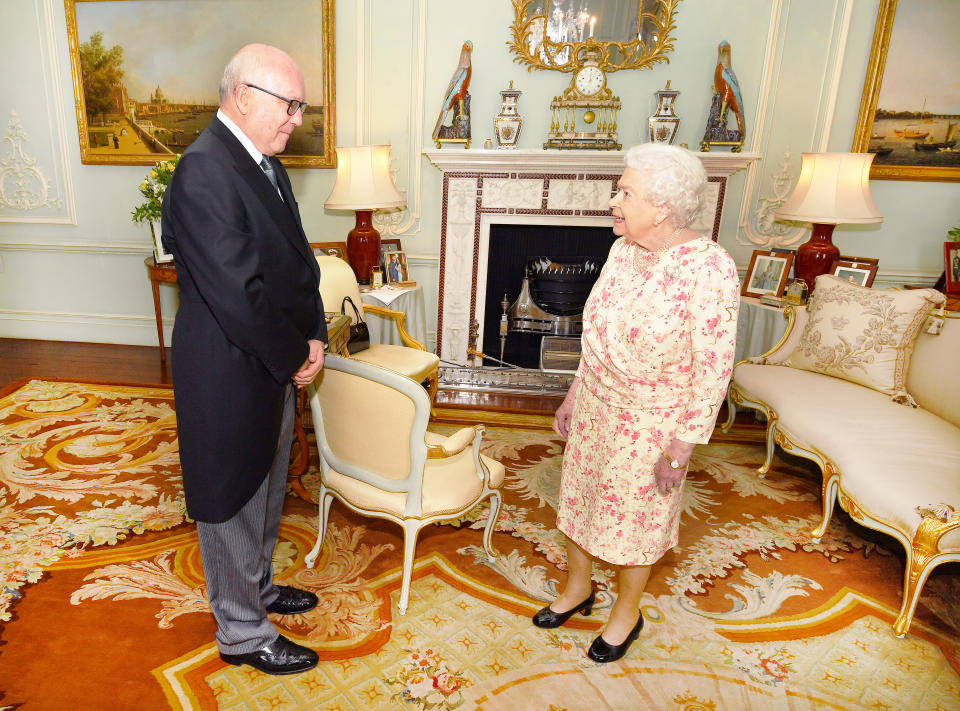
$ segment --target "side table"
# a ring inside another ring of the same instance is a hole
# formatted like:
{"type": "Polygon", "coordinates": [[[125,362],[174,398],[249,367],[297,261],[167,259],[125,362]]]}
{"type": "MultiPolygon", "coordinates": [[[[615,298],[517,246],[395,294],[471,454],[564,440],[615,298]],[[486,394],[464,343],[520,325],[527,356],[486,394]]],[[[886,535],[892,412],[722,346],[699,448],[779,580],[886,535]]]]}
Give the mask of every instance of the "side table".
{"type": "MultiPolygon", "coordinates": [[[[394,299],[382,299],[383,293],[376,290],[361,293],[361,299],[364,303],[404,312],[406,316],[404,325],[408,333],[426,346],[426,320],[423,288],[420,284],[405,291],[394,299]]],[[[381,317],[366,319],[372,343],[403,345],[403,342],[393,320],[381,317]]]]}
{"type": "Polygon", "coordinates": [[[159,295],[159,283],[166,283],[177,284],[177,273],[173,262],[165,263],[157,263],[152,255],[145,258],[144,263],[151,283],[160,352],[161,364],[165,364],[165,351],[160,300],[159,295]]]}
{"type": "Polygon", "coordinates": [[[785,331],[787,324],[783,308],[763,304],[756,298],[743,296],[741,300],[738,319],[735,355],[734,363],[764,353],[776,344],[785,331]]]}

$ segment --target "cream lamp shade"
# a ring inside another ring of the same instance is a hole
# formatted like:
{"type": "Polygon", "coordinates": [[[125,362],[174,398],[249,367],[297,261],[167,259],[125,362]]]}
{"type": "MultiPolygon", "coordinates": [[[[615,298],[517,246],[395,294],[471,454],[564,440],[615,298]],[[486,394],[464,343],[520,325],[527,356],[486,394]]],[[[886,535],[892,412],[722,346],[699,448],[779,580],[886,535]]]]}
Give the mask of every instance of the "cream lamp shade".
{"type": "Polygon", "coordinates": [[[356,214],[355,228],[348,233],[347,244],[347,257],[359,283],[369,285],[373,269],[379,265],[380,255],[380,235],[372,223],[372,212],[376,209],[403,207],[407,203],[396,187],[390,173],[390,145],[386,145],[337,147],[337,176],[335,184],[325,203],[327,209],[355,210],[356,214]]]}
{"type": "Polygon", "coordinates": [[[803,153],[800,175],[797,183],[788,199],[775,213],[777,219],[831,224],[854,223],[875,223],[883,220],[872,199],[869,187],[869,175],[874,154],[870,153],[803,153]]]}
{"type": "Polygon", "coordinates": [[[872,199],[869,187],[869,175],[874,153],[803,153],[799,179],[791,194],[775,214],[775,219],[808,222],[814,224],[810,240],[798,247],[794,267],[795,278],[804,281],[812,294],[816,277],[829,271],[840,255],[840,250],[830,240],[836,224],[851,223],[875,223],[883,220],[872,199]]]}
{"type": "Polygon", "coordinates": [[[405,206],[405,199],[396,187],[390,173],[390,145],[385,145],[337,147],[337,176],[335,184],[325,203],[327,209],[361,210],[401,207],[405,206]]]}

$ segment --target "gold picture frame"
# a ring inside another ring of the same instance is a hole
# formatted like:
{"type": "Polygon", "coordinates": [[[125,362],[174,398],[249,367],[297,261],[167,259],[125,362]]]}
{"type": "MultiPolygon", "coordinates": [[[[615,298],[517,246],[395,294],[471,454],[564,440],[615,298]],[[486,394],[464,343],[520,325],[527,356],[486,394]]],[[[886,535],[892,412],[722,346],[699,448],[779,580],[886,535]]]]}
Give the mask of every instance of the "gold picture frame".
{"type": "MultiPolygon", "coordinates": [[[[954,33],[950,33],[951,22],[945,19],[916,29],[913,23],[928,15],[921,10],[933,11],[938,8],[956,13],[954,0],[915,0],[903,13],[898,26],[894,23],[898,0],[880,0],[872,46],[860,104],[852,151],[876,153],[870,175],[870,179],[929,181],[960,181],[960,140],[956,136],[960,127],[960,116],[935,115],[936,105],[926,112],[926,101],[918,101],[916,108],[904,105],[878,106],[886,67],[904,68],[924,66],[924,61],[918,61],[917,53],[922,49],[926,56],[939,57],[938,70],[911,72],[911,91],[919,89],[918,96],[925,93],[922,84],[948,74],[949,57],[956,56],[954,33]],[[945,145],[950,139],[950,123],[954,124],[954,143],[949,147],[945,145]],[[940,151],[937,142],[943,143],[947,151],[940,151]],[[889,54],[892,38],[894,54],[889,54]],[[924,123],[920,127],[910,121],[924,123]]],[[[904,104],[913,97],[885,96],[885,100],[904,104]]],[[[938,85],[930,87],[930,94],[948,92],[948,87],[938,85]]],[[[960,96],[950,96],[954,103],[960,100],[960,96]]]]}
{"type": "Polygon", "coordinates": [[[274,0],[270,5],[270,23],[254,22],[264,9],[257,0],[212,0],[200,3],[183,0],[64,0],[65,13],[82,164],[149,165],[186,149],[214,117],[219,104],[218,87],[225,64],[240,47],[254,41],[275,45],[288,52],[302,69],[307,90],[307,109],[280,157],[284,166],[298,168],[331,168],[335,166],[335,0],[274,0]]]}
{"type": "Polygon", "coordinates": [[[833,262],[828,273],[845,280],[867,288],[871,287],[878,269],[878,258],[866,258],[842,255],[833,262]]]}
{"type": "Polygon", "coordinates": [[[325,255],[338,257],[349,264],[349,259],[345,242],[310,242],[309,244],[314,255],[325,255]]]}

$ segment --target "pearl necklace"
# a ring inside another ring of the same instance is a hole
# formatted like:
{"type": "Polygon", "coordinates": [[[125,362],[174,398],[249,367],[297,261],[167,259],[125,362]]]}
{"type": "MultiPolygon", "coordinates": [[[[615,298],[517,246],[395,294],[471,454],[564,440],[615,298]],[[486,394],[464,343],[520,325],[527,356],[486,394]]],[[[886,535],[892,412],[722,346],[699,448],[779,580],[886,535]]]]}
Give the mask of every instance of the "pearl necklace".
{"type": "Polygon", "coordinates": [[[637,271],[643,271],[649,269],[657,263],[661,258],[673,245],[673,243],[677,237],[683,230],[685,226],[681,226],[673,233],[661,247],[654,251],[646,250],[637,243],[634,255],[634,266],[637,271]]]}

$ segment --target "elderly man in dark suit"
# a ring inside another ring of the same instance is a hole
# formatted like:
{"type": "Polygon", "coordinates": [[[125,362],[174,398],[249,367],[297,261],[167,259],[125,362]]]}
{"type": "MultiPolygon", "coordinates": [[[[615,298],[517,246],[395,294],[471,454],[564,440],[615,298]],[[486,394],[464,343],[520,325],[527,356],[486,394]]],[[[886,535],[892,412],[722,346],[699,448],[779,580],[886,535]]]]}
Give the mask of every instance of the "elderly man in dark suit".
{"type": "Polygon", "coordinates": [[[301,124],[306,89],[300,69],[285,52],[265,45],[246,45],[228,62],[220,87],[220,108],[215,119],[182,156],[163,201],[162,228],[164,247],[174,255],[181,296],[174,328],[172,365],[182,471],[188,514],[196,520],[209,602],[217,623],[217,641],[222,659],[233,664],[248,664],[270,674],[300,673],[317,665],[317,653],[283,637],[267,618],[267,613],[294,614],[307,612],[318,604],[314,593],[273,583],[272,556],[279,530],[292,435],[296,389],[310,383],[321,369],[327,330],[318,285],[320,272],[305,235],[288,176],[275,155],[283,151],[294,128],[301,124]]]}

